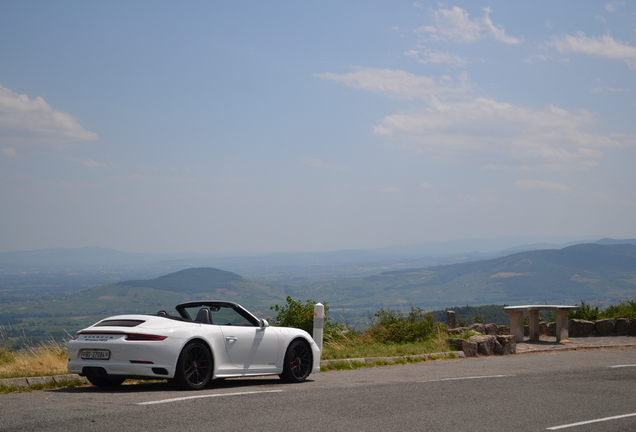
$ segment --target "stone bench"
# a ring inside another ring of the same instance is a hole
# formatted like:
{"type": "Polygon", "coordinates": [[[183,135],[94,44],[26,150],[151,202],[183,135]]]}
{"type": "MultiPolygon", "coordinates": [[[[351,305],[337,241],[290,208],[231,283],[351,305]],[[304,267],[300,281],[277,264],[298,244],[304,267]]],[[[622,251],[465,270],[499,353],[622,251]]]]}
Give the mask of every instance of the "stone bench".
{"type": "Polygon", "coordinates": [[[556,319],[556,341],[559,342],[568,338],[568,311],[581,309],[577,306],[565,305],[524,305],[520,306],[507,306],[503,308],[510,313],[510,333],[514,335],[517,342],[522,342],[524,338],[523,314],[528,310],[530,318],[530,326],[529,337],[531,341],[538,341],[540,336],[539,321],[539,311],[544,310],[555,311],[556,319]]]}

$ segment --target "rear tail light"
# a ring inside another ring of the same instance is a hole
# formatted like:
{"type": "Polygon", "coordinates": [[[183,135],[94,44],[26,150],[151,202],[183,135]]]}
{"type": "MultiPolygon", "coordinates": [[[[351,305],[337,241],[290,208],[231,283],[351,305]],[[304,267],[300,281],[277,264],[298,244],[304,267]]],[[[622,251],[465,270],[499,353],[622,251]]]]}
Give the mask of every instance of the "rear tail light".
{"type": "Polygon", "coordinates": [[[168,337],[164,336],[155,335],[137,334],[126,334],[125,338],[124,339],[128,341],[162,341],[166,339],[168,337]]]}

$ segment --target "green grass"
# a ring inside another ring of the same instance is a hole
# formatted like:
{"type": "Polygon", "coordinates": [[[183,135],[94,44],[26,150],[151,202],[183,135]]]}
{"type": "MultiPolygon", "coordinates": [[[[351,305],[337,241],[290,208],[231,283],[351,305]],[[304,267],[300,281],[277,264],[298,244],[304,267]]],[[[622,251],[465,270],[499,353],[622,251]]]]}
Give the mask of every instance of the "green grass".
{"type": "Polygon", "coordinates": [[[420,363],[428,360],[451,359],[455,359],[457,358],[455,354],[450,352],[445,355],[436,355],[412,357],[411,356],[401,357],[389,360],[387,359],[378,359],[374,361],[365,362],[357,360],[348,361],[346,360],[332,362],[325,365],[321,366],[321,372],[351,370],[362,368],[397,365],[402,365],[420,363]]]}

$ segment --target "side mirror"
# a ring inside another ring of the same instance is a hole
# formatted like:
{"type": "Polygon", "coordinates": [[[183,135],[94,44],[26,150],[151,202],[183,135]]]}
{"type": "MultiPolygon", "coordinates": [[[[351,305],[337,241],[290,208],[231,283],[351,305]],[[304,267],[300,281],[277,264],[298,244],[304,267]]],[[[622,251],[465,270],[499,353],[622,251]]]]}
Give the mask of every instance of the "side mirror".
{"type": "Polygon", "coordinates": [[[259,324],[261,329],[265,329],[265,328],[269,327],[269,324],[267,320],[265,319],[261,319],[259,324]]]}

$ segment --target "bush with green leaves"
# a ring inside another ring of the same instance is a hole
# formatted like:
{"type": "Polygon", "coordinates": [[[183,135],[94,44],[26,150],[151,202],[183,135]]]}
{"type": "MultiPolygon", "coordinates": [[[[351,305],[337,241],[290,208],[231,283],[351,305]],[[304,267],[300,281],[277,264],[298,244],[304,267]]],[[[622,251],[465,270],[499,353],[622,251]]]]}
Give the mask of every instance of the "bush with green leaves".
{"type": "Polygon", "coordinates": [[[576,311],[569,311],[569,319],[580,319],[592,321],[609,318],[617,319],[619,318],[636,319],[636,301],[632,300],[627,301],[621,301],[617,304],[611,305],[601,310],[598,305],[593,307],[584,301],[579,305],[580,309],[576,311]]]}
{"type": "MultiPolygon", "coordinates": [[[[273,325],[280,326],[298,328],[307,331],[311,336],[313,333],[314,307],[317,302],[308,299],[303,303],[288,296],[284,305],[275,305],[270,308],[278,313],[276,318],[272,321],[273,325]]],[[[325,338],[336,338],[340,336],[346,328],[343,324],[334,322],[327,316],[324,321],[323,334],[325,338]]],[[[327,314],[329,308],[325,302],[324,307],[325,314],[327,314]]]]}
{"type": "Polygon", "coordinates": [[[411,307],[410,312],[406,315],[399,310],[395,310],[382,308],[370,317],[371,326],[366,332],[371,336],[373,340],[379,343],[397,343],[421,342],[428,339],[439,331],[444,324],[435,323],[432,314],[426,313],[420,308],[411,307]]]}

